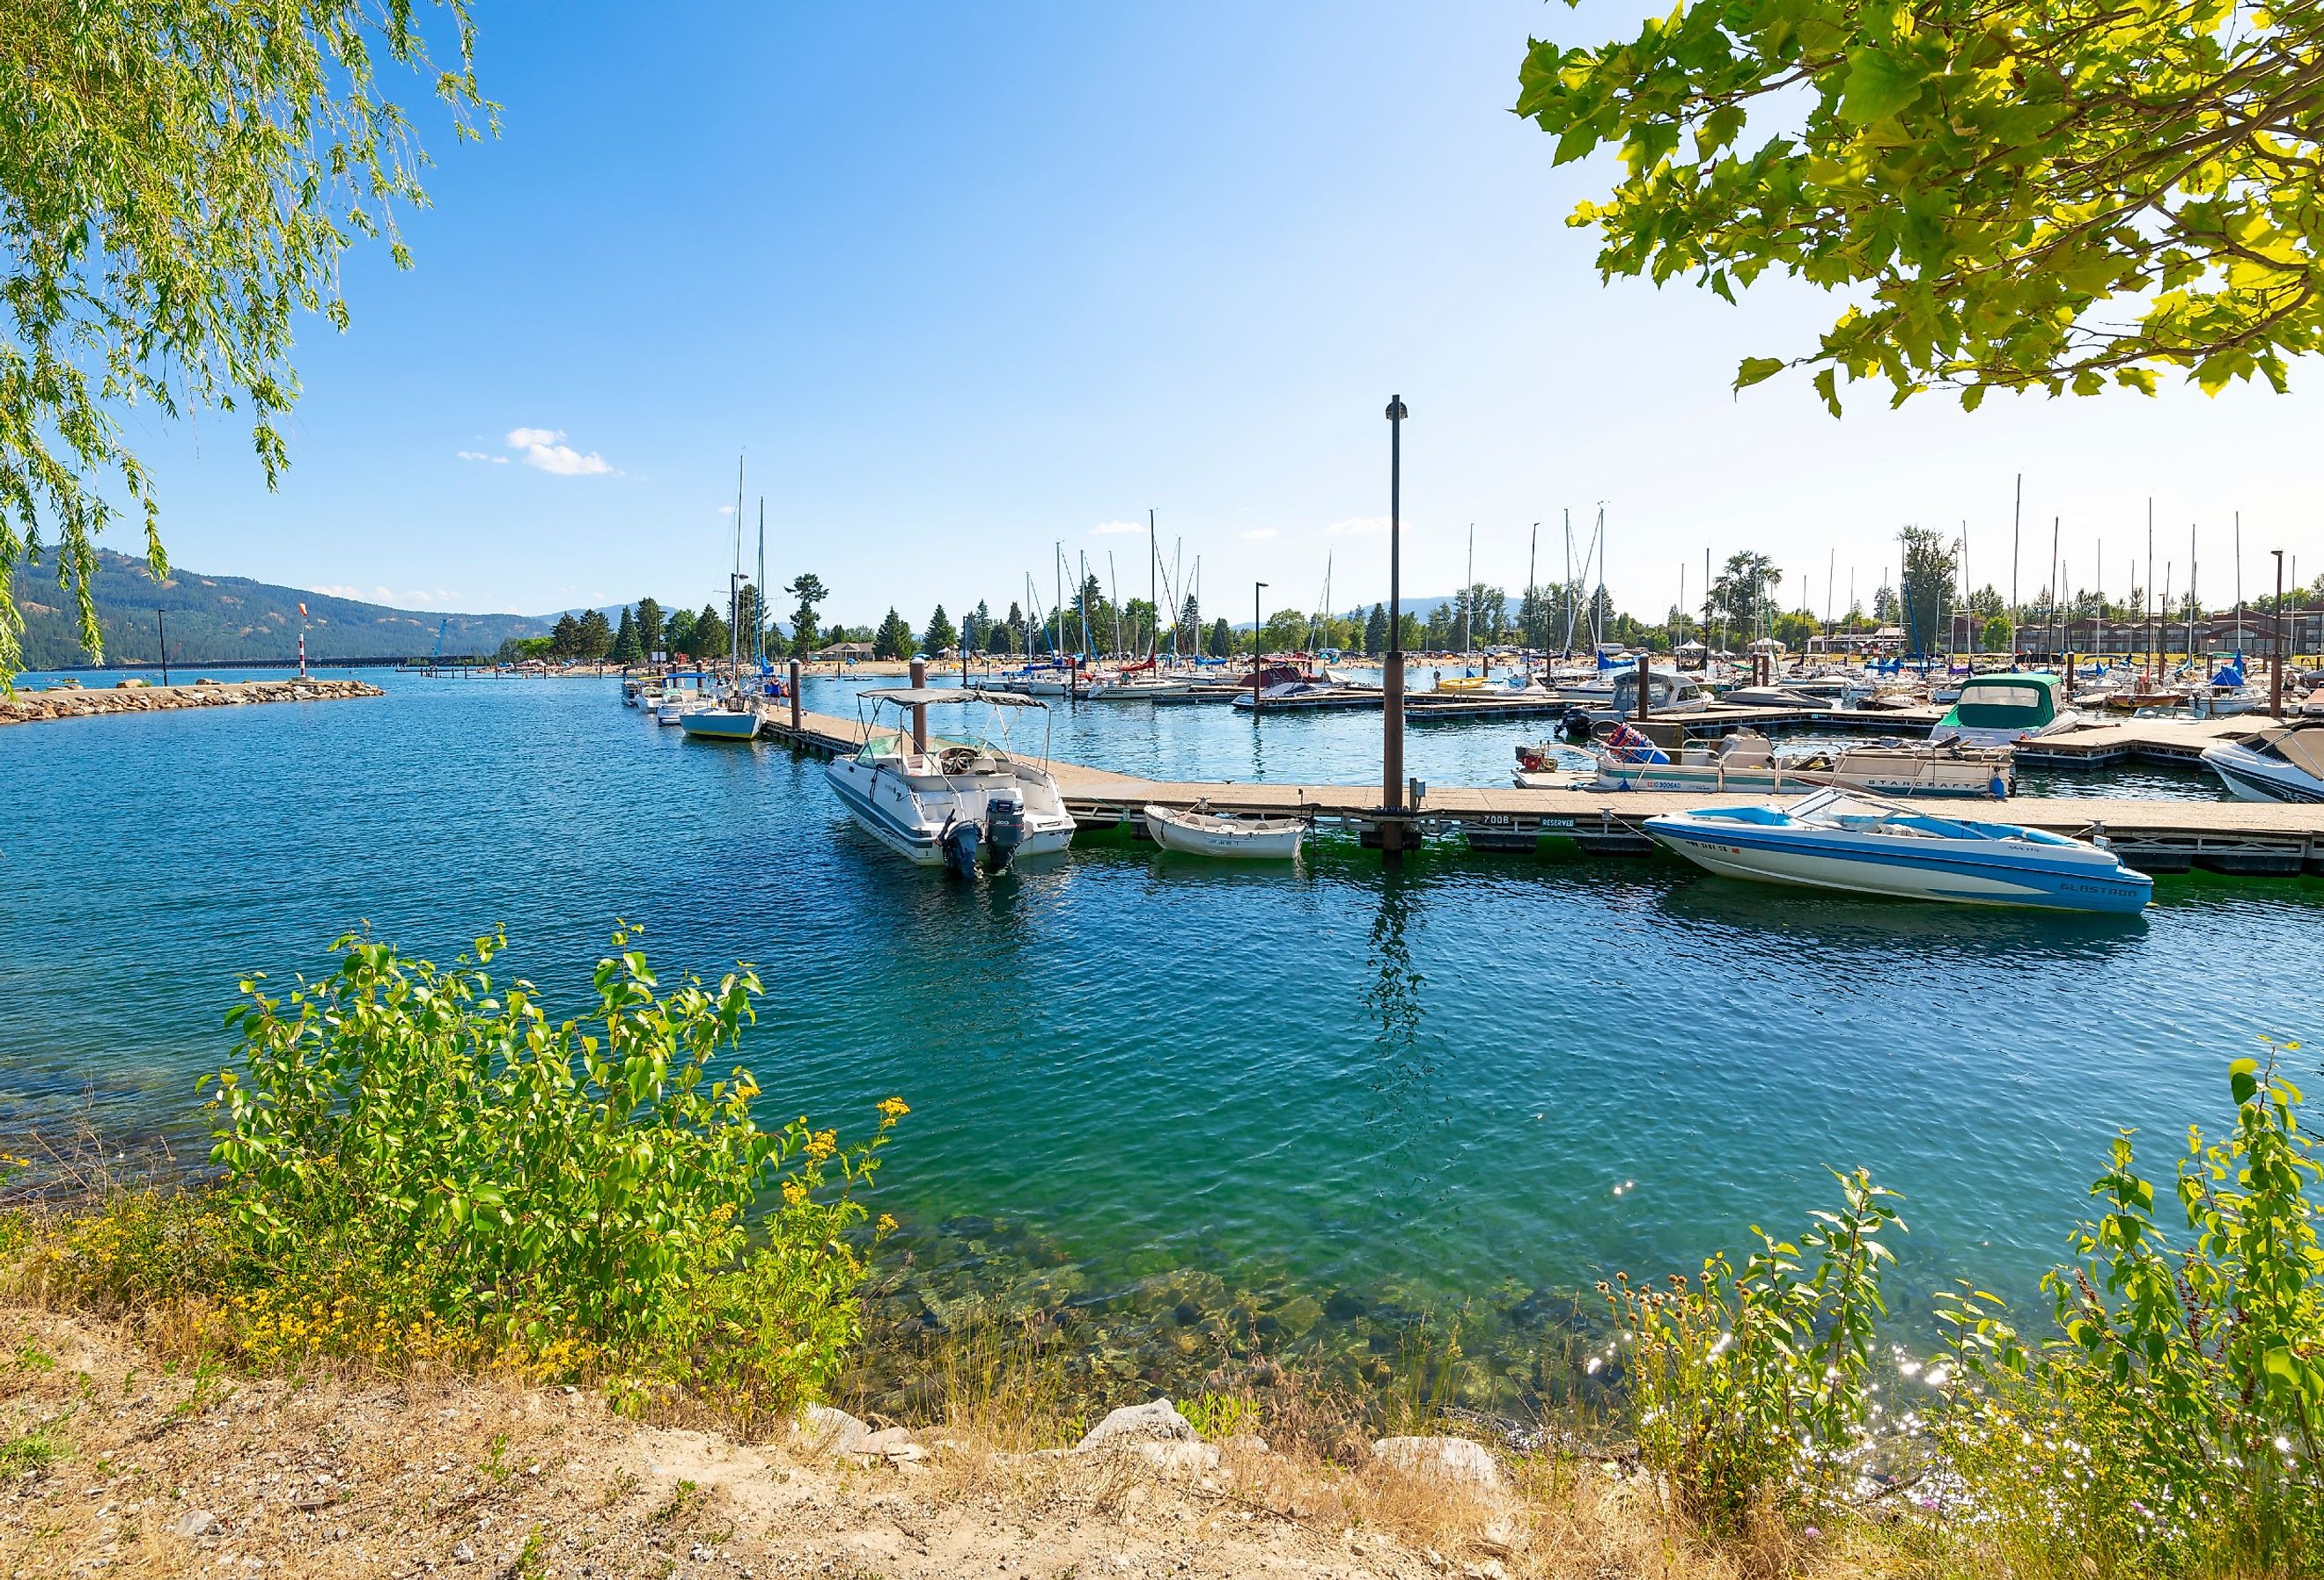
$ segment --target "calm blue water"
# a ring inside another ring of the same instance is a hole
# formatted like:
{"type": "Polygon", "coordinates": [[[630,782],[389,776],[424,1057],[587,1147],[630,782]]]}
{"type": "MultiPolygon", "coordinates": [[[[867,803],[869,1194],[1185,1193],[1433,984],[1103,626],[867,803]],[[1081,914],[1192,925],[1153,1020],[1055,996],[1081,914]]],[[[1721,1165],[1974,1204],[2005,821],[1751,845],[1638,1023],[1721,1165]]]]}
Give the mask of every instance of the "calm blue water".
{"type": "MultiPolygon", "coordinates": [[[[1396,878],[1351,848],[1325,845],[1297,872],[1237,869],[1129,849],[1082,849],[1045,870],[971,883],[909,867],[852,828],[816,764],[777,749],[695,744],[618,706],[613,684],[387,678],[380,700],[180,712],[0,728],[0,1134],[60,1122],[88,1104],[108,1131],[193,1133],[194,1082],[229,1051],[218,1022],[240,973],[324,971],[327,939],[357,926],[440,959],[492,923],[506,923],[516,968],[575,1005],[614,917],[643,923],[657,966],[714,973],[742,958],[761,968],[770,991],[746,1051],[779,1112],[860,1124],[889,1092],[914,1105],[882,1178],[883,1205],[921,1225],[997,1214],[1096,1285],[1187,1267],[1315,1292],[1395,1290],[1406,1301],[1576,1288],[1618,1267],[1646,1274],[1688,1267],[1757,1221],[1789,1229],[1831,1195],[1825,1167],[1864,1165],[1907,1197],[1906,1274],[1916,1290],[1963,1275],[2023,1298],[2054,1256],[2116,1127],[2141,1128],[2153,1167],[2166,1170],[2190,1121],[2225,1113],[2225,1066],[2264,1032],[2313,1034],[2324,883],[2164,878],[2147,917],[2124,921],[1858,901],[1736,884],[1667,863],[1561,864],[1434,851],[1396,878]]],[[[1218,708],[1083,709],[1059,724],[1058,755],[1185,777],[1364,781],[1375,717],[1249,720],[1218,708]]],[[[1441,782],[1500,783],[1520,726],[1415,730],[1412,772],[1441,782]]],[[[844,712],[843,687],[823,685],[812,703],[844,712]]]]}

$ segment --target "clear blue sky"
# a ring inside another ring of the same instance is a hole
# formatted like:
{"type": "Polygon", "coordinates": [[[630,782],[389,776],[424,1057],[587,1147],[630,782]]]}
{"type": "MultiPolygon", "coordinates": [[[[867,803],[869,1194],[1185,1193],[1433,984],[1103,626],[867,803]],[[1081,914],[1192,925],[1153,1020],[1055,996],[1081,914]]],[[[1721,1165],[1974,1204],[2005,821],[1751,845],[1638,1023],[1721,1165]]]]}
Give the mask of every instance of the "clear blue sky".
{"type": "Polygon", "coordinates": [[[1542,576],[1562,568],[1561,510],[1582,529],[1607,501],[1609,589],[1637,613],[1699,596],[1704,551],[1766,550],[1821,611],[1829,562],[1868,600],[1902,522],[1969,528],[1971,577],[2007,588],[2013,476],[2025,473],[2024,592],[2044,581],[2055,514],[2074,581],[2124,589],[2153,496],[2160,549],[2183,587],[2190,523],[2200,523],[2206,601],[2232,598],[2231,517],[2242,511],[2246,590],[2259,591],[2269,547],[2298,552],[2303,579],[2324,570],[2314,472],[2324,366],[2303,365],[2300,392],[1993,401],[1973,417],[1934,397],[1892,414],[1871,390],[1836,424],[1794,375],[1729,395],[1737,359],[1805,348],[1834,304],[1777,282],[1729,307],[1689,285],[1599,284],[1591,236],[1563,222],[1603,171],[1551,165],[1551,139],[1508,113],[1528,32],[1575,42],[1628,32],[1633,6],[1472,0],[1456,5],[498,6],[485,3],[478,65],[504,116],[499,141],[460,146],[423,103],[435,208],[406,218],[414,271],[365,254],[349,266],[350,333],[306,325],[290,477],[270,496],[231,416],[172,430],[132,423],[164,487],[166,539],[178,563],[429,608],[531,612],[655,596],[697,605],[723,590],[737,451],[767,509],[770,580],[813,569],[835,590],[825,621],[1010,601],[1063,543],[1143,592],[1144,535],[1101,530],[1157,511],[1165,544],[1201,557],[1205,605],[1247,618],[1254,578],[1270,582],[1267,607],[1315,605],[1331,553],[1339,605],[1386,594],[1387,397],[1406,398],[1406,589],[1428,594],[1457,586],[1472,521],[1480,579],[1521,587],[1530,523],[1543,522],[1542,576]]]}

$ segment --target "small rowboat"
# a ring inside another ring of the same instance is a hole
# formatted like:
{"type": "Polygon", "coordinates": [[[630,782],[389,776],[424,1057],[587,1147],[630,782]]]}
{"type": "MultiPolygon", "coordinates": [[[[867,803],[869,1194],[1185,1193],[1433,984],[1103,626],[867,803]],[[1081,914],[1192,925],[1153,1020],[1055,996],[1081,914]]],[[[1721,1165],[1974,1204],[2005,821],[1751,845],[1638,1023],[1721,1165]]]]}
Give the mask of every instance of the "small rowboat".
{"type": "Polygon", "coordinates": [[[1187,854],[1234,859],[1293,859],[1298,855],[1307,826],[1304,819],[1212,812],[1200,801],[1192,812],[1153,805],[1146,806],[1143,814],[1148,834],[1163,848],[1187,854]]]}

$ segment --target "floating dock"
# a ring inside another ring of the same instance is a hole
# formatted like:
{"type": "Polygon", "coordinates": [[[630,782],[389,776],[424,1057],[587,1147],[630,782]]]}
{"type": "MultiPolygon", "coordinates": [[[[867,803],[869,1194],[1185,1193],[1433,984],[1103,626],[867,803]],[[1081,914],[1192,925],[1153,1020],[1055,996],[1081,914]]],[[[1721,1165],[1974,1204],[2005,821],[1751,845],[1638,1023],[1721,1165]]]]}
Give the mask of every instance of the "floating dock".
{"type": "MultiPolygon", "coordinates": [[[[1143,840],[1146,805],[1309,817],[1317,826],[1353,832],[1367,847],[1380,844],[1379,828],[1394,820],[1420,836],[1459,837],[1473,850],[1529,854],[1563,848],[1601,856],[1642,856],[1655,848],[1640,826],[1646,818],[1707,807],[1758,803],[1768,796],[1557,789],[1429,787],[1418,805],[1393,814],[1381,809],[1379,785],[1158,781],[1054,760],[1049,764],[1068,808],[1084,831],[1117,830],[1143,840]]],[[[2004,801],[1947,799],[1931,808],[1964,820],[2010,823],[2073,836],[2103,836],[2129,865],[2155,875],[2202,871],[2252,876],[2324,876],[2324,804],[2021,796],[2004,801]]],[[[2095,764],[2136,755],[2190,759],[2214,740],[2252,733],[2264,720],[2141,720],[2076,733],[2106,737],[2076,762],[2095,764]]],[[[824,757],[858,750],[865,733],[858,722],[803,711],[795,729],[786,704],[763,704],[765,737],[824,757]]]]}

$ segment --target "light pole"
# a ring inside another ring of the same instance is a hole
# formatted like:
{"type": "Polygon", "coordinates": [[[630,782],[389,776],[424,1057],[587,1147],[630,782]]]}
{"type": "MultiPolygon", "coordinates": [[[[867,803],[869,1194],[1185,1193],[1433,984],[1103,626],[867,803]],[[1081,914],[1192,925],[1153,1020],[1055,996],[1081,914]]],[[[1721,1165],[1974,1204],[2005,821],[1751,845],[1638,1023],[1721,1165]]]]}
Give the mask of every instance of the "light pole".
{"type": "Polygon", "coordinates": [[[2276,589],[2272,621],[2274,640],[2272,643],[2271,672],[2271,716],[2280,720],[2282,716],[2282,671],[2284,642],[2283,578],[2283,550],[2278,549],[2271,551],[2275,559],[2276,589]]]}
{"type": "Polygon", "coordinates": [[[1400,573],[1400,423],[1409,413],[1398,396],[1392,396],[1384,412],[1391,426],[1391,553],[1388,639],[1384,662],[1383,811],[1395,815],[1383,821],[1380,833],[1384,864],[1400,864],[1404,831],[1400,815],[1404,808],[1404,655],[1401,646],[1400,573]]]}
{"type": "Polygon", "coordinates": [[[1253,715],[1255,725],[1259,716],[1263,650],[1260,618],[1260,592],[1268,584],[1261,581],[1254,584],[1253,665],[1251,681],[1253,691],[1253,715]]]}

